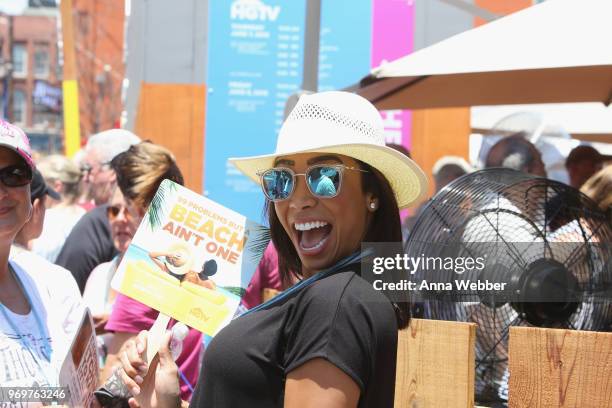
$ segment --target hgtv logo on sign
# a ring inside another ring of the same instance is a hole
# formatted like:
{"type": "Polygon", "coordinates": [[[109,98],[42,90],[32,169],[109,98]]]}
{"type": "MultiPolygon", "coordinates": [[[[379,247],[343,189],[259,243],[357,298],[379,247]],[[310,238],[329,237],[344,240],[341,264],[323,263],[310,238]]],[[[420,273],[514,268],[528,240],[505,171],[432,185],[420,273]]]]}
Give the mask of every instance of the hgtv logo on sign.
{"type": "Polygon", "coordinates": [[[278,18],[281,8],[280,6],[269,6],[265,4],[260,0],[237,0],[232,3],[231,8],[231,13],[230,18],[233,20],[266,21],[274,22],[278,18]]]}

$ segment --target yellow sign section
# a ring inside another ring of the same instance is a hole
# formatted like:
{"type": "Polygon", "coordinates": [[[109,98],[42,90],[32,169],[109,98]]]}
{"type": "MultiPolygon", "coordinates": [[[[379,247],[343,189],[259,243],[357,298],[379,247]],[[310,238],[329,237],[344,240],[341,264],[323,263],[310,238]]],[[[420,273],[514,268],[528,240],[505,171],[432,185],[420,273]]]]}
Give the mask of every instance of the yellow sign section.
{"type": "Polygon", "coordinates": [[[185,282],[181,282],[176,278],[159,270],[143,260],[134,261],[130,259],[126,266],[126,275],[121,283],[120,292],[180,321],[193,328],[207,334],[214,334],[220,329],[221,325],[228,317],[231,311],[229,307],[225,305],[227,299],[222,293],[185,282]]]}
{"type": "Polygon", "coordinates": [[[64,80],[62,84],[63,92],[64,131],[65,143],[65,152],[66,156],[71,157],[81,148],[79,114],[78,89],[78,85],[76,80],[64,80]]]}

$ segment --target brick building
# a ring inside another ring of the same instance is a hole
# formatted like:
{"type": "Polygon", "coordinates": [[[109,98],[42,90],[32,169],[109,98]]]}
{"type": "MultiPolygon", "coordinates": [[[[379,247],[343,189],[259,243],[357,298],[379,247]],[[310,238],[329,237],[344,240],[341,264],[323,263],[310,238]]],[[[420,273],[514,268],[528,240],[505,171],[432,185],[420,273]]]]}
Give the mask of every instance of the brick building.
{"type": "MultiPolygon", "coordinates": [[[[28,133],[36,150],[44,152],[63,151],[62,89],[61,42],[60,14],[54,0],[28,0],[28,6],[21,15],[8,16],[0,13],[0,115],[23,127],[28,133]]],[[[96,132],[118,126],[123,108],[121,97],[124,73],[124,25],[125,19],[124,0],[73,0],[74,41],[77,66],[77,79],[79,87],[79,107],[82,142],[96,132]]]]}
{"type": "Polygon", "coordinates": [[[100,131],[118,126],[123,108],[122,97],[122,88],[125,69],[124,56],[124,29],[125,19],[124,0],[72,0],[73,8],[77,77],[79,85],[79,105],[81,128],[81,137],[83,141],[89,136],[100,131]]]}
{"type": "Polygon", "coordinates": [[[57,151],[61,149],[62,118],[61,77],[61,70],[58,59],[58,9],[50,7],[30,7],[24,11],[23,15],[14,16],[0,15],[0,60],[1,99],[2,116],[24,128],[30,137],[34,148],[40,151],[57,151]]]}

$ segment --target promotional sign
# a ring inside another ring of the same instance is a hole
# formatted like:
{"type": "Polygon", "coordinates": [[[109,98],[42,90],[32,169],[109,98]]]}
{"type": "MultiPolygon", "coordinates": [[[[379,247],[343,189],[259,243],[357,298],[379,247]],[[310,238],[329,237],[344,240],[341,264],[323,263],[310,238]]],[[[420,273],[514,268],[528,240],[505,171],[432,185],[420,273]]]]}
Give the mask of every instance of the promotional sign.
{"type": "Polygon", "coordinates": [[[270,238],[269,230],[247,219],[243,216],[168,180],[163,180],[120,265],[112,283],[114,289],[212,337],[233,318],[240,302],[270,238]]]}
{"type": "Polygon", "coordinates": [[[372,23],[372,6],[370,1],[333,0],[335,1],[321,1],[321,16],[319,66],[319,91],[339,90],[354,84],[360,80],[370,69],[370,65],[372,23]]]}
{"type": "Polygon", "coordinates": [[[93,407],[94,397],[93,393],[98,384],[99,370],[96,342],[96,336],[92,317],[88,309],[86,309],[83,316],[81,323],[65,360],[61,367],[59,375],[59,386],[69,390],[69,402],[68,406],[78,408],[88,408],[93,407]]]}
{"type": "Polygon", "coordinates": [[[238,157],[270,153],[274,150],[277,132],[282,122],[286,99],[299,88],[302,78],[302,64],[305,11],[305,0],[287,2],[280,0],[216,0],[209,2],[209,16],[206,132],[204,192],[206,196],[255,220],[261,220],[264,201],[260,188],[240,173],[226,160],[230,157],[238,157]]]}
{"type": "Polygon", "coordinates": [[[62,88],[51,86],[46,81],[36,80],[34,89],[32,93],[32,96],[34,104],[53,112],[57,112],[61,111],[62,103],[62,88]]]}
{"type": "MultiPolygon", "coordinates": [[[[277,134],[282,122],[287,98],[298,90],[302,82],[306,0],[287,1],[275,0],[218,0],[209,2],[209,11],[206,133],[204,188],[206,196],[255,220],[263,220],[264,199],[259,187],[228,163],[227,158],[266,154],[274,150],[277,134]]],[[[414,2],[410,0],[379,0],[363,1],[335,0],[321,2],[321,17],[319,63],[319,91],[342,89],[359,81],[369,70],[387,60],[392,60],[410,53],[413,47],[414,2]]],[[[388,142],[410,147],[411,116],[409,111],[383,111],[382,115],[388,142]]]]}

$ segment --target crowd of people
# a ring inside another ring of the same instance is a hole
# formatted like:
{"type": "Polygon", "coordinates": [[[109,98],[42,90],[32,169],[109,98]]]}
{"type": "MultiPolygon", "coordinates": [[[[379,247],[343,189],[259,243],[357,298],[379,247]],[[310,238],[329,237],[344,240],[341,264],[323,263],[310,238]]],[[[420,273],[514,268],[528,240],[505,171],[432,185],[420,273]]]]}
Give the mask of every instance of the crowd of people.
{"type": "MultiPolygon", "coordinates": [[[[406,151],[385,146],[382,122],[377,110],[361,96],[343,92],[325,92],[301,97],[279,132],[276,151],[266,156],[229,159],[244,174],[262,186],[272,238],[242,302],[243,313],[220,332],[205,349],[202,334],[190,328],[179,356],[173,356],[166,336],[156,368],[145,361],[147,332],[160,312],[112,290],[110,283],[160,183],[166,178],[183,185],[183,176],[171,151],[119,128],[91,135],[77,161],[56,154],[35,160],[24,131],[9,123],[0,121],[0,344],[1,386],[57,386],[59,369],[86,306],[92,313],[104,362],[99,385],[119,379],[133,397],[120,402],[125,407],[180,407],[191,403],[191,407],[296,406],[305,401],[327,407],[392,407],[394,394],[397,330],[406,327],[411,316],[408,304],[391,301],[360,277],[360,263],[369,261],[369,254],[361,251],[361,242],[406,242],[419,210],[402,222],[399,211],[421,201],[427,190],[427,177],[406,151]],[[279,295],[267,301],[269,291],[279,295]]],[[[595,201],[600,208],[612,215],[612,165],[591,146],[579,146],[567,157],[571,185],[595,201]]],[[[485,167],[507,167],[541,177],[547,177],[540,151],[521,134],[501,139],[488,153],[485,167]]],[[[433,168],[436,192],[473,169],[462,157],[444,157],[433,168]]]]}

